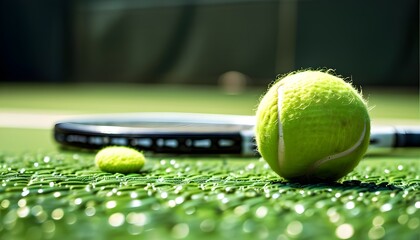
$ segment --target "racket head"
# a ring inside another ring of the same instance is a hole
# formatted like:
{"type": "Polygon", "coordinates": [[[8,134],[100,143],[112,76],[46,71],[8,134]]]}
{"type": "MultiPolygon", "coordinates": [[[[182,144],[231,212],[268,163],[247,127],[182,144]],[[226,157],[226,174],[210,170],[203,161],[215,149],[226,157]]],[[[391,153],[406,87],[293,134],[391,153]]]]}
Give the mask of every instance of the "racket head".
{"type": "Polygon", "coordinates": [[[100,149],[107,146],[128,146],[143,151],[155,153],[186,154],[200,154],[204,155],[223,154],[230,154],[251,155],[256,154],[253,133],[255,119],[251,116],[208,114],[174,113],[137,113],[131,114],[100,115],[62,121],[55,124],[54,129],[54,139],[61,145],[65,147],[88,149],[100,149]]]}

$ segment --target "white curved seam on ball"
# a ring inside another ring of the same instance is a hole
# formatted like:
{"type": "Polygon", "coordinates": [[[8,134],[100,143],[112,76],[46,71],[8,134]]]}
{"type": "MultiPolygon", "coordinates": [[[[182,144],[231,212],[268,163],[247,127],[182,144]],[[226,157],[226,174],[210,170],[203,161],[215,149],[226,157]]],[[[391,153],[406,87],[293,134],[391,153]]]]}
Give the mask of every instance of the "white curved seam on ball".
{"type": "Polygon", "coordinates": [[[360,137],[356,143],[351,147],[344,151],[333,155],[328,156],[315,162],[306,175],[308,176],[310,174],[317,168],[322,164],[342,157],[352,153],[355,150],[361,145],[365,137],[366,133],[366,120],[364,123],[364,128],[362,133],[360,137]]]}
{"type": "Polygon", "coordinates": [[[281,111],[283,106],[282,101],[283,103],[283,99],[284,91],[282,86],[279,86],[278,91],[277,89],[278,96],[277,103],[278,111],[277,109],[278,115],[278,161],[278,166],[282,166],[285,156],[285,149],[284,142],[283,127],[281,121],[281,111]]]}

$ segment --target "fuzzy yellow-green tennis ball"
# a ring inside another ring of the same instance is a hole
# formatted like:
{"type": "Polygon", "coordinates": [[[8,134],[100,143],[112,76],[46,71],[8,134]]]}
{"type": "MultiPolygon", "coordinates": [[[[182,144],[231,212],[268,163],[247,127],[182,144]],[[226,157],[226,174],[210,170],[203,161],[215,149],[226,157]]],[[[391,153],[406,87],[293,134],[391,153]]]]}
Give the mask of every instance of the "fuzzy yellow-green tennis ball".
{"type": "Polygon", "coordinates": [[[366,103],[358,91],[342,79],[327,72],[309,70],[305,71],[292,73],[276,81],[261,100],[256,113],[256,139],[258,150],[269,165],[277,174],[291,181],[306,182],[322,182],[338,180],[353,170],[357,165],[366,151],[369,143],[370,131],[370,120],[366,103]]]}
{"type": "Polygon", "coordinates": [[[139,172],[145,163],[145,159],[144,155],[140,152],[134,149],[126,147],[118,146],[110,146],[112,147],[107,147],[101,150],[96,154],[95,158],[95,162],[98,167],[103,171],[113,173],[134,173],[139,172]]]}

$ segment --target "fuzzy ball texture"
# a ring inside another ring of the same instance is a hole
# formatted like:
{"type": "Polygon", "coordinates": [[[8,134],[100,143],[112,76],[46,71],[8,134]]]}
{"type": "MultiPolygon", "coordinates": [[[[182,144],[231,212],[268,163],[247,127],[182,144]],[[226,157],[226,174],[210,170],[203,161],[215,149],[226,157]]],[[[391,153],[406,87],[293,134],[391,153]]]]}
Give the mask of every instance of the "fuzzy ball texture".
{"type": "Polygon", "coordinates": [[[357,165],[366,151],[369,144],[370,132],[370,120],[366,103],[358,92],[351,85],[342,79],[327,72],[309,70],[291,73],[276,81],[261,100],[256,113],[256,139],[258,150],[269,165],[277,174],[291,181],[306,182],[322,182],[338,180],[353,170],[357,165]]]}
{"type": "Polygon", "coordinates": [[[145,159],[144,155],[140,152],[134,149],[126,147],[118,146],[110,146],[112,147],[107,147],[101,150],[96,154],[95,158],[95,162],[98,167],[103,171],[113,173],[135,173],[140,171],[145,163],[145,159]]]}

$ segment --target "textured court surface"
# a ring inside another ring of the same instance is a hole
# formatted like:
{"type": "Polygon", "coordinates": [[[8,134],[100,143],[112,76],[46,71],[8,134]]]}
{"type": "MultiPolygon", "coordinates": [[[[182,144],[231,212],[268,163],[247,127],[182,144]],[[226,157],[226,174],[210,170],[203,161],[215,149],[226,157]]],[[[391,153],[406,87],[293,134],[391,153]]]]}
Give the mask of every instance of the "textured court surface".
{"type": "MultiPolygon", "coordinates": [[[[5,122],[5,113],[18,115],[16,120],[12,120],[0,127],[0,239],[177,239],[347,239],[381,239],[420,240],[420,150],[391,152],[383,155],[372,155],[363,160],[356,170],[339,182],[330,184],[302,185],[284,182],[258,158],[233,158],[213,157],[191,158],[172,156],[150,156],[142,173],[129,175],[109,174],[99,171],[94,165],[94,153],[60,151],[51,138],[52,123],[40,118],[28,117],[21,114],[35,114],[40,117],[61,115],[124,112],[170,111],[252,115],[263,90],[254,90],[237,95],[227,95],[216,89],[137,86],[106,86],[90,85],[52,86],[0,85],[0,115],[5,122]]],[[[402,92],[392,91],[364,92],[369,101],[373,123],[419,124],[419,110],[418,91],[402,92]]]]}
{"type": "Polygon", "coordinates": [[[94,154],[69,152],[45,154],[0,155],[0,239],[7,239],[211,239],[414,239],[420,239],[420,168],[418,152],[414,151],[408,156],[371,156],[361,162],[355,171],[337,183],[308,185],[288,183],[278,177],[270,170],[265,162],[256,158],[245,159],[235,158],[174,158],[165,156],[149,158],[143,172],[129,175],[103,173],[94,166],[94,154]]]}

